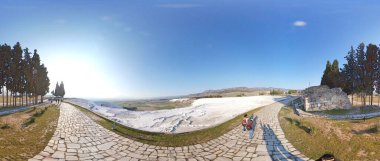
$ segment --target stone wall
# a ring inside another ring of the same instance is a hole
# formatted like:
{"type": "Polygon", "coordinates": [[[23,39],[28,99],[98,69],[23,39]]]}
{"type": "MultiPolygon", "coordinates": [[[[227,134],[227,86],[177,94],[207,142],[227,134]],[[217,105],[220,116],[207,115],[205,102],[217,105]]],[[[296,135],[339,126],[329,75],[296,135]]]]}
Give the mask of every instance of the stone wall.
{"type": "Polygon", "coordinates": [[[305,111],[319,111],[337,109],[348,109],[352,108],[351,104],[348,97],[346,93],[345,93],[339,88],[335,88],[331,89],[327,86],[315,86],[307,88],[303,91],[304,105],[305,111]]]}

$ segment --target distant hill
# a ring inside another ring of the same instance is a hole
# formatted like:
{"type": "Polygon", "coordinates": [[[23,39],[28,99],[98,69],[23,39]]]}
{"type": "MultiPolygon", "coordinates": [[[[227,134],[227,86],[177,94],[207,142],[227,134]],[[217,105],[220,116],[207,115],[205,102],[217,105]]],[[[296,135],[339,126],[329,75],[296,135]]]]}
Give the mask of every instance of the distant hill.
{"type": "Polygon", "coordinates": [[[233,97],[246,96],[265,95],[269,94],[271,90],[286,92],[290,89],[279,88],[267,87],[256,87],[252,88],[244,87],[233,87],[235,88],[230,88],[211,90],[207,90],[200,93],[192,94],[183,97],[197,98],[212,97],[233,97]]]}

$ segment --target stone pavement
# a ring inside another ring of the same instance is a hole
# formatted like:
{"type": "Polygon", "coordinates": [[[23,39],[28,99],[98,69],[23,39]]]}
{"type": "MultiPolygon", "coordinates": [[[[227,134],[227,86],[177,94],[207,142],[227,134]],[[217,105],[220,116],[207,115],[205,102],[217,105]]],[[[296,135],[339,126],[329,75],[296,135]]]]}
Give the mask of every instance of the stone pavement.
{"type": "Polygon", "coordinates": [[[242,132],[241,125],[220,137],[201,144],[178,147],[164,147],[145,144],[120,136],[108,130],[97,124],[88,117],[73,106],[63,102],[60,107],[60,115],[56,131],[51,139],[45,149],[29,161],[44,160],[48,161],[53,160],[104,160],[108,161],[115,160],[134,160],[174,160],[178,161],[215,160],[219,161],[242,160],[255,160],[259,161],[274,160],[309,160],[291,145],[286,139],[277,119],[277,115],[280,109],[284,105],[280,103],[276,103],[267,106],[257,112],[255,131],[253,140],[248,140],[248,132],[242,132]]]}

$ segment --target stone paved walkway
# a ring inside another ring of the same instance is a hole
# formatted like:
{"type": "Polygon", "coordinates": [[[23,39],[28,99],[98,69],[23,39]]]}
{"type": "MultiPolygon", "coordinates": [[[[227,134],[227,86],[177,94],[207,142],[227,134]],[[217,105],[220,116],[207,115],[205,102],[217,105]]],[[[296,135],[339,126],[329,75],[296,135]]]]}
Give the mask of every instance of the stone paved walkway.
{"type": "Polygon", "coordinates": [[[254,137],[252,141],[248,140],[248,132],[242,132],[241,125],[220,137],[202,144],[179,147],[163,147],[145,144],[120,136],[104,128],[97,124],[88,117],[73,106],[63,102],[60,107],[60,115],[56,132],[44,150],[29,161],[44,160],[129,160],[175,160],[179,161],[214,160],[220,161],[239,160],[255,160],[259,161],[274,160],[310,160],[298,151],[285,139],[284,134],[278,122],[277,115],[280,109],[284,105],[280,103],[276,103],[265,107],[261,110],[257,112],[257,124],[255,128],[254,137]]]}

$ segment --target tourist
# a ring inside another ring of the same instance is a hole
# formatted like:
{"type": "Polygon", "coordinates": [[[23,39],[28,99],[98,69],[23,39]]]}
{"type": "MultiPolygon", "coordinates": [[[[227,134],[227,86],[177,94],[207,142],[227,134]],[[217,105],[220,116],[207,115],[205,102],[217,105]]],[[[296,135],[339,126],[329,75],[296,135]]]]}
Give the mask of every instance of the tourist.
{"type": "Polygon", "coordinates": [[[325,154],[317,160],[315,161],[339,161],[339,160],[335,158],[333,154],[325,154]]]}
{"type": "Polygon", "coordinates": [[[247,114],[245,114],[243,118],[242,123],[243,131],[246,131],[247,119],[247,114]]]}
{"type": "Polygon", "coordinates": [[[253,114],[248,120],[246,127],[249,132],[249,139],[252,140],[253,138],[253,131],[254,121],[253,114]]]}

